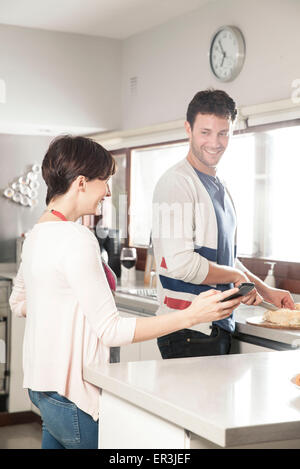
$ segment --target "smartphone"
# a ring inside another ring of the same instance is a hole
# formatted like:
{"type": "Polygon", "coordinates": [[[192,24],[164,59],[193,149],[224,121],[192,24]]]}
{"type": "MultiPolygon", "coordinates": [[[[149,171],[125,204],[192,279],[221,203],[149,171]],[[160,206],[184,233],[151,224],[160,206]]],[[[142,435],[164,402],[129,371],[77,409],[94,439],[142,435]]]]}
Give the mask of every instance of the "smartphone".
{"type": "Polygon", "coordinates": [[[238,286],[239,290],[239,291],[232,295],[220,301],[223,302],[228,301],[233,299],[247,295],[255,286],[255,284],[251,282],[247,283],[242,283],[238,286]]]}

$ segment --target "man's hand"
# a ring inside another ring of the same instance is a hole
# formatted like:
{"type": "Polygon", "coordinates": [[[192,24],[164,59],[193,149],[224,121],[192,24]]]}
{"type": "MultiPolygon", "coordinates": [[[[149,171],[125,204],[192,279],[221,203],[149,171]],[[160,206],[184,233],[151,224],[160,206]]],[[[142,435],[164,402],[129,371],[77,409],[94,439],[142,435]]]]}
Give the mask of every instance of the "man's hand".
{"type": "MultiPolygon", "coordinates": [[[[258,306],[263,300],[262,296],[257,292],[256,288],[253,288],[249,293],[248,295],[244,296],[241,302],[247,305],[258,306]]],[[[251,282],[247,276],[244,272],[239,271],[238,277],[237,278],[234,283],[234,286],[237,287],[242,283],[246,282],[247,283],[251,282]]]]}
{"type": "Polygon", "coordinates": [[[266,287],[262,293],[264,299],[269,302],[273,304],[279,308],[282,308],[295,309],[295,305],[293,300],[289,291],[274,288],[270,287],[266,287]]]}

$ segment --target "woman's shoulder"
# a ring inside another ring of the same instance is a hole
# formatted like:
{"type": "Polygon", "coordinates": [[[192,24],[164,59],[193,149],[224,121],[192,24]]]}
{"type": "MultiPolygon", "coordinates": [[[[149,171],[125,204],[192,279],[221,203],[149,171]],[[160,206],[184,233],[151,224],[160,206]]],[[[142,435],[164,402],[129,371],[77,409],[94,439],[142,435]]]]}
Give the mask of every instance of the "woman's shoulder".
{"type": "Polygon", "coordinates": [[[49,237],[53,238],[57,238],[57,235],[61,240],[67,238],[70,244],[83,242],[90,241],[97,242],[96,238],[91,230],[85,226],[76,222],[47,222],[43,223],[38,223],[34,226],[30,232],[28,237],[35,236],[49,237]]]}
{"type": "Polygon", "coordinates": [[[72,239],[80,241],[80,240],[85,241],[92,241],[97,243],[96,237],[95,236],[93,232],[87,227],[83,225],[76,222],[69,222],[64,225],[68,225],[66,227],[66,232],[70,231],[72,234],[72,239]]]}

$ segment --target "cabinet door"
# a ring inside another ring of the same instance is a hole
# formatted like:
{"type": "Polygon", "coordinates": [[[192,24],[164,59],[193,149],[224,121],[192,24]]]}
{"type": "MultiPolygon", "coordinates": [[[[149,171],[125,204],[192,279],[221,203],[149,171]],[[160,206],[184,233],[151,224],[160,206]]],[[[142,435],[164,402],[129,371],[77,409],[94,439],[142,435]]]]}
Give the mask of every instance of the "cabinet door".
{"type": "Polygon", "coordinates": [[[257,345],[244,342],[240,341],[239,347],[239,353],[248,353],[267,352],[274,352],[275,350],[257,345]]]}
{"type": "Polygon", "coordinates": [[[29,398],[28,393],[23,387],[23,367],[22,363],[23,349],[23,339],[25,328],[26,319],[24,318],[17,317],[11,313],[11,329],[10,346],[11,350],[10,361],[10,373],[9,396],[8,412],[19,412],[31,410],[31,402],[29,398]]]}
{"type": "Polygon", "coordinates": [[[236,339],[234,336],[232,339],[231,353],[234,354],[263,352],[271,352],[275,351],[275,350],[261,346],[262,345],[251,344],[251,343],[236,339]]]}

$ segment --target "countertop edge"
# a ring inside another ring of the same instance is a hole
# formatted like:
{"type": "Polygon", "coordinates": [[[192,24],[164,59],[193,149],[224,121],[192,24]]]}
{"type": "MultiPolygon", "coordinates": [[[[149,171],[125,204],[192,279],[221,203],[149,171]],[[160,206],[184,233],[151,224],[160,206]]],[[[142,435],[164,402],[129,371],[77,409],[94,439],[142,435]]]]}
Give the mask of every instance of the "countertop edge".
{"type": "Polygon", "coordinates": [[[92,384],[109,392],[114,395],[151,413],[193,433],[214,443],[225,448],[226,434],[226,430],[215,426],[205,421],[199,421],[199,417],[192,413],[179,408],[169,403],[168,401],[156,398],[147,393],[138,389],[133,388],[128,385],[110,377],[106,377],[93,367],[85,367],[83,371],[83,378],[92,384]],[[185,422],[189,419],[188,426],[185,422]]]}
{"type": "Polygon", "coordinates": [[[169,403],[168,401],[160,399],[149,394],[142,390],[133,387],[114,378],[105,376],[105,369],[102,370],[91,367],[85,367],[83,375],[85,380],[99,387],[128,402],[189,431],[196,435],[224,448],[253,444],[257,444],[282,440],[284,435],[284,440],[300,439],[300,422],[294,421],[272,423],[232,428],[219,427],[201,419],[199,415],[190,412],[169,403]]]}

